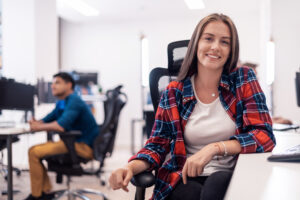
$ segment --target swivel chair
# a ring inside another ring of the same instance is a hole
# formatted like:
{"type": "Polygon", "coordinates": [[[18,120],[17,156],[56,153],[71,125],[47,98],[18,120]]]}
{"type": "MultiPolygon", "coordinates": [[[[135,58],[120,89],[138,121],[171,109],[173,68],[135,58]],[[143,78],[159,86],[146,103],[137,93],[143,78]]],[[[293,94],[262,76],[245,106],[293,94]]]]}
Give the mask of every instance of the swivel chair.
{"type": "MultiPolygon", "coordinates": [[[[105,158],[111,155],[113,150],[114,142],[116,135],[120,113],[127,101],[127,95],[120,91],[123,86],[119,86],[114,89],[107,91],[106,95],[106,99],[104,103],[104,108],[105,116],[104,123],[100,126],[100,130],[99,134],[96,138],[93,143],[93,149],[94,159],[100,162],[100,166],[97,170],[92,172],[85,170],[81,167],[80,163],[86,163],[91,161],[76,155],[74,144],[76,137],[81,134],[79,131],[71,131],[67,133],[58,133],[65,144],[69,153],[50,156],[44,158],[48,163],[48,171],[56,172],[56,183],[62,183],[62,176],[65,175],[67,176],[67,189],[54,192],[56,199],[60,199],[62,197],[67,195],[69,200],[77,197],[86,200],[90,199],[83,194],[94,194],[100,196],[105,200],[108,198],[101,192],[89,189],[84,189],[70,190],[70,176],[94,175],[100,178],[100,175],[103,171],[104,162],[105,158]]],[[[100,184],[104,184],[103,182],[100,184]]]]}
{"type": "MultiPolygon", "coordinates": [[[[160,68],[162,67],[154,68],[150,73],[149,80],[150,92],[153,106],[156,113],[159,104],[161,93],[161,89],[165,88],[165,84],[162,88],[159,84],[162,77],[167,77],[169,82],[173,80],[178,74],[180,70],[181,65],[185,56],[189,42],[189,40],[185,40],[181,41],[178,41],[170,43],[167,50],[168,54],[168,68],[160,68]]],[[[143,200],[145,197],[145,189],[155,184],[155,175],[151,172],[143,172],[136,175],[131,179],[131,183],[136,186],[135,200],[143,200]]]]}

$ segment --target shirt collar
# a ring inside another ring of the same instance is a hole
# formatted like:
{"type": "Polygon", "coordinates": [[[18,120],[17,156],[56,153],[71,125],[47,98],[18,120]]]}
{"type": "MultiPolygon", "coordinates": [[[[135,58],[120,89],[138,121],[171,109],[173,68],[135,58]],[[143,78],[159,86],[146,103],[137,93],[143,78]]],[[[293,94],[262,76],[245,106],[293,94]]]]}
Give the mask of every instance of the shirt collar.
{"type": "Polygon", "coordinates": [[[220,84],[220,88],[221,87],[227,90],[228,92],[230,89],[230,84],[231,80],[230,79],[228,74],[227,76],[227,74],[223,72],[221,76],[220,84]]]}
{"type": "MultiPolygon", "coordinates": [[[[188,77],[183,80],[183,104],[187,103],[189,101],[194,100],[196,99],[194,93],[191,80],[191,77],[188,77]]],[[[229,75],[224,72],[223,72],[221,76],[220,85],[218,85],[222,88],[223,88],[228,91],[230,90],[230,85],[231,81],[229,75]]]]}
{"type": "Polygon", "coordinates": [[[187,77],[187,78],[183,80],[183,104],[184,104],[191,100],[195,100],[195,97],[192,85],[191,78],[192,77],[187,77]]]}

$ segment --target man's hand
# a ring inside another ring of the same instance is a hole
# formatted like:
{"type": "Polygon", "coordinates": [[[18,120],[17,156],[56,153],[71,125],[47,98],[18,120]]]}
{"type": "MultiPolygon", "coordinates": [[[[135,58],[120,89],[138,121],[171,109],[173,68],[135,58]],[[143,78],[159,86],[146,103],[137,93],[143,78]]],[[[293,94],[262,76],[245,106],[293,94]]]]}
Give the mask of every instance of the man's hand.
{"type": "Polygon", "coordinates": [[[44,123],[40,121],[38,121],[33,118],[33,120],[32,118],[29,122],[31,132],[32,131],[37,131],[41,130],[41,125],[44,123]]]}
{"type": "Polygon", "coordinates": [[[187,177],[196,177],[201,175],[205,166],[211,161],[213,157],[219,153],[219,148],[216,143],[211,143],[213,144],[209,144],[204,147],[199,151],[193,155],[188,158],[187,159],[183,168],[182,173],[183,183],[186,184],[187,182],[187,177]]]}

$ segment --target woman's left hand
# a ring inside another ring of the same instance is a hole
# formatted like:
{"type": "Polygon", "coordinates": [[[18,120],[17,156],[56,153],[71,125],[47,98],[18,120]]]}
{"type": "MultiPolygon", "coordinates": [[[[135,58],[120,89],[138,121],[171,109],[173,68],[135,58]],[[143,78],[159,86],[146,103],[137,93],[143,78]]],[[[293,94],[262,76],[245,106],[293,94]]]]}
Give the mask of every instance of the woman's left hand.
{"type": "Polygon", "coordinates": [[[190,177],[196,177],[201,175],[206,164],[210,162],[214,156],[218,154],[219,153],[219,149],[218,144],[214,143],[210,144],[209,144],[204,147],[199,151],[193,155],[188,158],[187,159],[183,168],[182,173],[183,183],[186,184],[187,182],[187,176],[190,177]]]}

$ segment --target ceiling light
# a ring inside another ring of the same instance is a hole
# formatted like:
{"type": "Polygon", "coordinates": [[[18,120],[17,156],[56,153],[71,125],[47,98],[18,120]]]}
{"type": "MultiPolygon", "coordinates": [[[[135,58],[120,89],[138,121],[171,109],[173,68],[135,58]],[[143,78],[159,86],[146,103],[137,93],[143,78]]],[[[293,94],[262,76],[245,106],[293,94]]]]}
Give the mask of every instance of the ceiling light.
{"type": "Polygon", "coordinates": [[[97,16],[99,15],[99,11],[96,9],[92,7],[83,0],[60,0],[61,2],[67,6],[68,6],[75,10],[81,14],[85,16],[97,16]]]}
{"type": "Polygon", "coordinates": [[[203,0],[184,0],[189,9],[204,9],[205,7],[203,0]]]}

